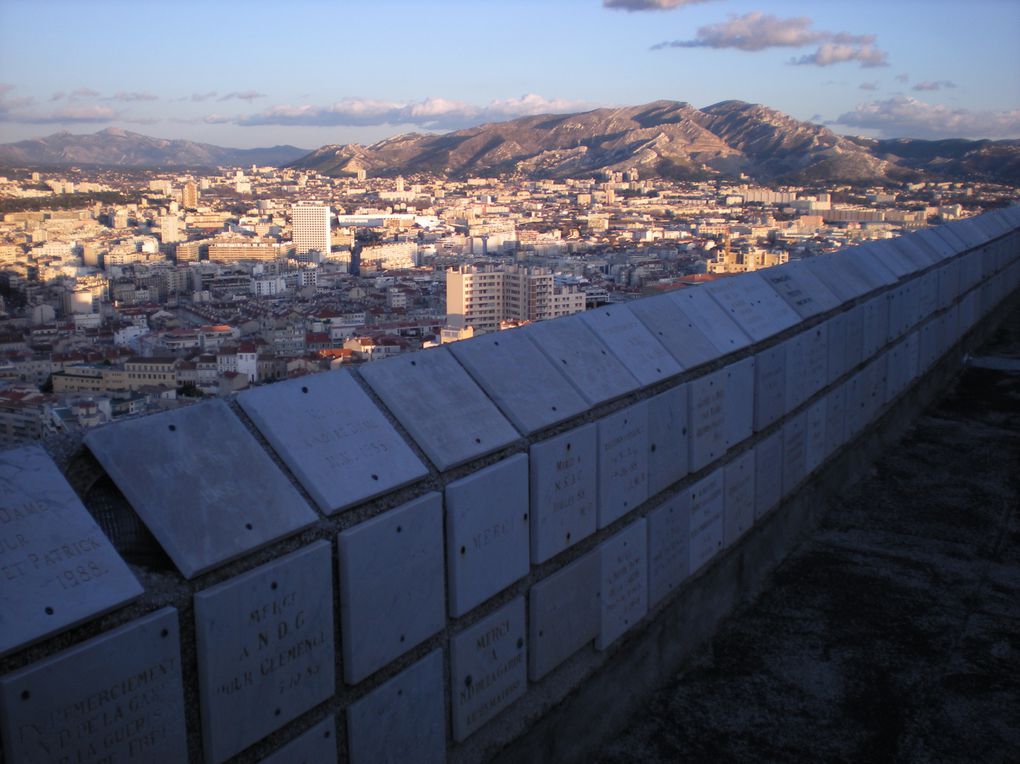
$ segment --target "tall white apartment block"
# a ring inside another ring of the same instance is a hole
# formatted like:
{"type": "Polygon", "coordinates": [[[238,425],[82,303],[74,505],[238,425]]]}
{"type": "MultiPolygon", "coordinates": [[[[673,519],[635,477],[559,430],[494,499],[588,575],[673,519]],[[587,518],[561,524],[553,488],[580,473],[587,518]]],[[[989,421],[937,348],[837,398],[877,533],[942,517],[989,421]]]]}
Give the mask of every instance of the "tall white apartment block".
{"type": "Polygon", "coordinates": [[[314,203],[299,203],[292,206],[292,235],[296,255],[301,255],[313,251],[317,251],[325,255],[329,254],[331,246],[330,229],[331,213],[329,205],[314,203]]]}

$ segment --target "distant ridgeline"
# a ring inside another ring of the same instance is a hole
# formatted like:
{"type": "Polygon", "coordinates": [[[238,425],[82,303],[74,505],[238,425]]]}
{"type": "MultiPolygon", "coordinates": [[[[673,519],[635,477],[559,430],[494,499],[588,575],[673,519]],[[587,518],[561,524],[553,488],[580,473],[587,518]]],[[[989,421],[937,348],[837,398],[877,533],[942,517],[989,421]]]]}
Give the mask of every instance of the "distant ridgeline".
{"type": "Polygon", "coordinates": [[[755,585],[788,549],[772,540],[797,535],[795,505],[843,461],[938,374],[950,374],[992,310],[1020,287],[1020,208],[1013,207],[957,223],[687,289],[385,360],[245,391],[228,401],[218,400],[95,429],[61,466],[35,445],[0,454],[0,733],[6,762],[316,761],[473,761],[532,748],[535,758],[563,759],[597,736],[614,702],[645,684],[643,672],[664,678],[679,650],[681,623],[711,628],[742,588],[755,585]],[[606,692],[571,727],[564,712],[615,666],[636,666],[626,693],[606,692]],[[558,733],[536,747],[545,720],[556,714],[558,733]]]}

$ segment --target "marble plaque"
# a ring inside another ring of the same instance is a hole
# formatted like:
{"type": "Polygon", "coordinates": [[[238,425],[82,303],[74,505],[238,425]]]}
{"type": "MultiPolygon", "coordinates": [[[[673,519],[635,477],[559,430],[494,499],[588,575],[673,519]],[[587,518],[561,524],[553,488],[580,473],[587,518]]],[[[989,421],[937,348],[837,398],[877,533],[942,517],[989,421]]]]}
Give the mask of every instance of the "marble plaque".
{"type": "Polygon", "coordinates": [[[828,372],[823,386],[830,384],[840,377],[847,371],[846,364],[847,355],[846,348],[848,313],[840,313],[831,317],[826,323],[827,345],[828,349],[827,368],[828,372]]]}
{"type": "Polygon", "coordinates": [[[523,597],[518,597],[457,635],[451,638],[451,696],[454,739],[459,743],[526,693],[527,685],[527,663],[525,635],[525,603],[523,597]]]}
{"type": "Polygon", "coordinates": [[[446,760],[446,729],[442,650],[437,649],[350,705],[347,710],[348,746],[351,764],[418,762],[422,764],[443,764],[446,760]]]}
{"type": "Polygon", "coordinates": [[[553,364],[521,331],[508,330],[450,344],[448,348],[520,432],[529,434],[578,414],[587,409],[587,403],[553,364]]]}
{"type": "Polygon", "coordinates": [[[878,287],[888,286],[896,283],[899,279],[886,263],[882,255],[875,250],[873,242],[853,249],[854,264],[862,274],[878,287]]]}
{"type": "Polygon", "coordinates": [[[863,417],[864,404],[863,400],[864,388],[862,377],[863,372],[858,372],[847,380],[842,387],[845,391],[844,426],[844,442],[851,440],[862,430],[865,423],[863,417]]]}
{"type": "Polygon", "coordinates": [[[915,266],[895,247],[890,242],[883,240],[876,240],[869,243],[870,249],[897,278],[902,278],[914,272],[915,266]]]}
{"type": "Polygon", "coordinates": [[[887,383],[885,387],[883,403],[887,403],[897,396],[902,390],[906,382],[903,353],[903,343],[899,343],[891,348],[880,357],[884,362],[887,383]]]}
{"type": "Polygon", "coordinates": [[[338,534],[339,580],[344,679],[351,684],[359,682],[439,631],[445,625],[445,608],[442,501],[440,494],[432,492],[338,534]]]}
{"type": "Polygon", "coordinates": [[[845,347],[846,351],[844,373],[851,371],[859,365],[863,358],[864,330],[864,323],[865,309],[863,305],[857,305],[846,312],[846,336],[845,347]]]}
{"type": "Polygon", "coordinates": [[[635,301],[628,306],[632,312],[652,333],[658,341],[662,343],[684,369],[693,368],[719,357],[722,353],[693,322],[679,304],[668,295],[665,294],[635,301]]]}
{"type": "Polygon", "coordinates": [[[207,761],[219,763],[237,754],[333,695],[335,689],[331,547],[328,541],[317,541],[299,550],[194,595],[196,647],[198,661],[204,753],[207,761]]]}
{"type": "Polygon", "coordinates": [[[529,678],[533,681],[539,680],[594,639],[599,633],[601,621],[600,594],[600,558],[597,548],[575,560],[533,586],[529,593],[530,620],[529,625],[529,678]]]}
{"type": "Polygon", "coordinates": [[[829,340],[828,335],[829,323],[825,322],[817,325],[803,333],[805,340],[806,365],[808,397],[813,395],[826,386],[828,379],[829,340]]]}
{"type": "Polygon", "coordinates": [[[826,425],[827,421],[827,396],[819,399],[809,406],[806,411],[805,469],[809,474],[824,461],[827,455],[826,425]]]}
{"type": "Polygon", "coordinates": [[[638,389],[641,384],[587,326],[577,314],[533,324],[517,330],[525,334],[550,360],[553,364],[571,383],[590,405],[594,405],[611,400],[638,389]]]}
{"type": "Polygon", "coordinates": [[[648,541],[648,606],[652,608],[678,589],[690,571],[689,549],[690,494],[685,490],[668,499],[647,515],[648,541]]]}
{"type": "Polygon", "coordinates": [[[646,402],[640,402],[598,420],[598,528],[605,528],[634,509],[648,498],[648,467],[649,461],[648,406],[646,402]]]}
{"type": "Polygon", "coordinates": [[[922,373],[930,369],[937,359],[938,355],[937,323],[934,319],[922,325],[920,332],[919,363],[919,373],[922,373]]]}
{"type": "Polygon", "coordinates": [[[339,370],[253,388],[239,394],[237,401],[324,513],[330,514],[425,477],[429,471],[347,371],[339,370]]]}
{"type": "Polygon", "coordinates": [[[84,441],[183,575],[189,579],[315,523],[318,517],[223,400],[213,400],[159,414],[119,422],[87,432],[84,441]]]}
{"type": "Polygon", "coordinates": [[[939,259],[943,261],[956,255],[958,250],[937,233],[937,229],[922,229],[915,234],[920,239],[934,251],[938,254],[939,259]]]}
{"type": "Polygon", "coordinates": [[[260,764],[337,764],[337,741],[335,716],[331,714],[266,758],[260,760],[260,764]]]}
{"type": "Polygon", "coordinates": [[[531,558],[533,563],[538,564],[546,561],[595,532],[596,528],[598,479],[597,465],[598,453],[596,423],[591,423],[530,446],[531,558]]]}
{"type": "Polygon", "coordinates": [[[783,496],[789,496],[806,475],[807,419],[807,414],[805,410],[789,419],[783,426],[783,496]]]}
{"type": "Polygon", "coordinates": [[[755,357],[751,357],[732,363],[725,368],[724,380],[725,386],[725,416],[726,420],[725,439],[725,448],[729,449],[750,437],[753,431],[753,425],[755,402],[754,398],[755,376],[755,357]]]}
{"type": "Polygon", "coordinates": [[[793,261],[783,265],[763,270],[762,277],[788,304],[801,318],[808,318],[830,310],[841,304],[841,300],[830,291],[828,287],[799,262],[793,261]]]}
{"type": "Polygon", "coordinates": [[[435,348],[362,365],[359,370],[361,375],[438,469],[443,471],[509,445],[519,438],[518,434],[493,403],[445,348],[435,348]]]}
{"type": "Polygon", "coordinates": [[[759,519],[778,505],[782,498],[782,482],[783,432],[781,428],[759,441],[754,448],[755,458],[755,518],[759,519]]]}
{"type": "Polygon", "coordinates": [[[647,386],[680,373],[684,369],[625,304],[599,307],[579,314],[581,318],[642,385],[647,386]]]}
{"type": "Polygon", "coordinates": [[[938,279],[938,305],[939,309],[947,309],[959,293],[960,289],[959,284],[959,265],[958,261],[953,260],[940,267],[936,272],[938,279]]]}
{"type": "Polygon", "coordinates": [[[754,431],[760,431],[779,419],[785,412],[786,384],[786,344],[782,343],[757,353],[755,360],[754,431]]]}
{"type": "Polygon", "coordinates": [[[756,466],[754,450],[748,450],[731,461],[724,468],[724,546],[729,547],[748,531],[754,523],[756,502],[755,481],[756,466]]]}
{"type": "Polygon", "coordinates": [[[885,343],[887,334],[888,316],[888,306],[884,295],[879,295],[863,303],[862,327],[862,355],[865,359],[874,356],[885,343]]]}
{"type": "Polygon", "coordinates": [[[753,341],[758,342],[781,332],[799,323],[800,318],[762,277],[760,273],[750,272],[712,282],[704,286],[705,290],[722,306],[753,341]]]}
{"type": "Polygon", "coordinates": [[[95,522],[49,456],[37,445],[4,451],[0,456],[0,576],[3,588],[3,605],[0,609],[0,656],[125,604],[142,594],[143,588],[95,522]]]}
{"type": "Polygon", "coordinates": [[[808,341],[807,333],[803,332],[785,341],[781,346],[785,348],[786,386],[784,400],[784,413],[793,410],[802,404],[810,395],[807,351],[808,341]]]}
{"type": "Polygon", "coordinates": [[[885,338],[886,342],[892,341],[902,333],[907,311],[906,285],[903,284],[886,293],[885,297],[887,306],[888,324],[885,338]]]}
{"type": "Polygon", "coordinates": [[[448,586],[450,614],[458,618],[527,574],[529,570],[529,496],[527,455],[518,454],[451,483],[446,489],[448,586]]]}
{"type": "Polygon", "coordinates": [[[595,642],[596,649],[604,650],[635,625],[646,615],[648,608],[648,586],[647,533],[646,520],[642,518],[632,523],[599,546],[601,605],[600,630],[595,642]]]}
{"type": "Polygon", "coordinates": [[[703,288],[693,287],[668,293],[667,296],[675,301],[690,321],[713,343],[720,354],[726,354],[747,347],[752,342],[748,336],[729,315],[703,288]]]}
{"type": "Polygon", "coordinates": [[[722,456],[726,449],[726,388],[725,369],[702,376],[689,383],[689,425],[690,441],[689,445],[690,471],[695,472],[722,456]]]}
{"type": "Polygon", "coordinates": [[[136,761],[157,764],[176,764],[187,761],[188,754],[185,724],[177,610],[169,606],[0,678],[0,726],[5,760],[13,764],[24,762],[121,762],[136,761]]]}
{"type": "Polygon", "coordinates": [[[649,439],[649,496],[654,496],[686,475],[688,470],[688,389],[686,385],[680,385],[648,399],[649,439]]]}
{"type": "Polygon", "coordinates": [[[845,429],[846,403],[846,385],[840,385],[834,389],[827,395],[826,404],[826,421],[825,426],[826,440],[825,457],[827,458],[842,446],[845,441],[844,433],[845,429]]]}
{"type": "Polygon", "coordinates": [[[938,258],[930,249],[922,244],[913,235],[903,235],[889,240],[889,244],[907,258],[914,267],[914,272],[923,270],[934,264],[938,258]]]}
{"type": "Polygon", "coordinates": [[[878,287],[854,266],[853,261],[852,250],[817,256],[803,261],[804,267],[819,279],[842,302],[848,302],[868,293],[878,287]]]}
{"type": "Polygon", "coordinates": [[[690,497],[689,534],[689,555],[690,573],[693,575],[722,550],[724,537],[724,469],[720,467],[687,489],[690,497]]]}

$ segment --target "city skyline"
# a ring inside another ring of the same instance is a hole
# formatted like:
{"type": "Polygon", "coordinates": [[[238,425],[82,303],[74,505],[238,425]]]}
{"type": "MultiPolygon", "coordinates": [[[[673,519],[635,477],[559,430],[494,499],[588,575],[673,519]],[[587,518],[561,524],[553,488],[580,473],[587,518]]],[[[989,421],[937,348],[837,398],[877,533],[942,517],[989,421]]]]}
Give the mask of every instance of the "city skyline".
{"type": "Polygon", "coordinates": [[[974,3],[872,2],[817,4],[793,1],[765,4],[735,0],[572,0],[560,3],[519,2],[485,5],[450,0],[423,5],[397,0],[344,6],[307,0],[282,7],[262,2],[201,5],[188,0],[167,8],[110,1],[75,4],[54,0],[41,23],[38,3],[8,0],[0,8],[0,143],[42,136],[61,130],[82,133],[114,126],[147,134],[244,148],[288,143],[310,149],[327,143],[368,143],[409,131],[444,131],[536,113],[562,113],[666,99],[688,101],[700,107],[731,98],[761,103],[846,134],[925,138],[956,137],[1020,138],[1020,51],[1012,42],[1020,28],[1020,5],[1003,0],[974,3]]]}

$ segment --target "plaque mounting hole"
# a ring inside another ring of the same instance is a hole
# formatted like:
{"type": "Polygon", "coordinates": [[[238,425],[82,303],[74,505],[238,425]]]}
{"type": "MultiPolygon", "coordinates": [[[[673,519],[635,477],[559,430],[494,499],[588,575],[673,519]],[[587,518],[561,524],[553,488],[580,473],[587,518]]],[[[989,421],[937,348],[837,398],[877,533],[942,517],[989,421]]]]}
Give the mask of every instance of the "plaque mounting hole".
{"type": "Polygon", "coordinates": [[[571,443],[568,442],[566,445],[566,450],[569,451],[570,451],[572,446],[571,443]]]}
{"type": "Polygon", "coordinates": [[[524,642],[523,638],[518,638],[517,642],[516,643],[517,648],[519,649],[523,648],[524,644],[524,642]]]}
{"type": "Polygon", "coordinates": [[[52,615],[54,614],[54,610],[52,607],[48,606],[44,608],[44,612],[48,615],[52,615]]]}
{"type": "Polygon", "coordinates": [[[656,444],[652,443],[650,447],[651,452],[655,452],[657,447],[656,444]]]}
{"type": "Polygon", "coordinates": [[[282,713],[280,708],[276,708],[274,711],[274,716],[280,716],[281,714],[282,713]]]}
{"type": "Polygon", "coordinates": [[[401,533],[402,531],[402,526],[397,526],[396,531],[397,533],[401,533]]]}
{"type": "Polygon", "coordinates": [[[477,437],[473,440],[476,444],[480,444],[481,443],[481,439],[477,437]]]}
{"type": "Polygon", "coordinates": [[[301,390],[303,394],[307,394],[309,392],[307,387],[305,386],[304,385],[301,389],[301,390]]]}
{"type": "Polygon", "coordinates": [[[379,476],[376,474],[372,474],[371,477],[372,480],[377,481],[379,480],[379,476]]]}
{"type": "Polygon", "coordinates": [[[398,689],[398,696],[402,696],[403,692],[402,689],[398,689]]]}
{"type": "Polygon", "coordinates": [[[556,406],[554,405],[550,407],[552,411],[556,411],[558,410],[556,406]]]}
{"type": "Polygon", "coordinates": [[[494,341],[494,345],[497,346],[499,346],[499,341],[494,341]]]}
{"type": "Polygon", "coordinates": [[[176,426],[172,424],[171,423],[168,427],[169,431],[174,432],[172,431],[176,431],[176,426]]]}
{"type": "Polygon", "coordinates": [[[412,366],[416,366],[416,361],[413,360],[409,362],[412,366]]]}
{"type": "Polygon", "coordinates": [[[466,553],[466,546],[461,545],[460,552],[461,555],[465,555],[466,553]]]}
{"type": "Polygon", "coordinates": [[[526,522],[528,521],[528,513],[525,513],[523,516],[523,521],[526,522]]]}
{"type": "Polygon", "coordinates": [[[165,638],[169,636],[169,630],[165,628],[163,628],[160,633],[161,638],[165,638]]]}
{"type": "Polygon", "coordinates": [[[31,695],[29,690],[23,690],[20,696],[22,700],[27,700],[29,699],[31,695]]]}
{"type": "Polygon", "coordinates": [[[661,373],[661,368],[658,368],[657,366],[656,371],[657,373],[661,373]]]}
{"type": "Polygon", "coordinates": [[[561,359],[562,362],[565,366],[568,363],[566,359],[561,359]]]}
{"type": "Polygon", "coordinates": [[[250,523],[246,523],[244,527],[248,530],[253,530],[253,525],[250,523]]]}
{"type": "Polygon", "coordinates": [[[401,633],[399,640],[402,643],[404,643],[406,638],[406,636],[402,634],[401,633]]]}
{"type": "Polygon", "coordinates": [[[271,588],[272,590],[276,590],[278,587],[278,582],[274,581],[272,582],[271,583],[271,588]]]}
{"type": "Polygon", "coordinates": [[[687,428],[685,427],[683,428],[682,429],[682,434],[685,435],[687,434],[687,428]]]}
{"type": "Polygon", "coordinates": [[[571,534],[572,533],[568,532],[566,534],[566,540],[569,541],[571,540],[571,534]]]}
{"type": "Polygon", "coordinates": [[[606,355],[607,353],[604,349],[600,351],[603,355],[606,355]]]}
{"type": "Polygon", "coordinates": [[[465,686],[470,687],[472,683],[472,677],[469,675],[467,675],[464,680],[464,682],[465,686]]]}
{"type": "Polygon", "coordinates": [[[539,631],[539,636],[542,637],[544,636],[544,631],[542,630],[539,631]]]}
{"type": "Polygon", "coordinates": [[[329,738],[331,737],[331,732],[330,730],[326,730],[324,733],[324,738],[328,739],[329,738]]]}

